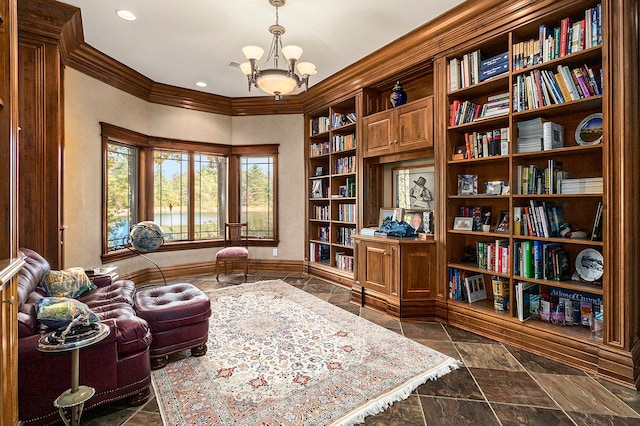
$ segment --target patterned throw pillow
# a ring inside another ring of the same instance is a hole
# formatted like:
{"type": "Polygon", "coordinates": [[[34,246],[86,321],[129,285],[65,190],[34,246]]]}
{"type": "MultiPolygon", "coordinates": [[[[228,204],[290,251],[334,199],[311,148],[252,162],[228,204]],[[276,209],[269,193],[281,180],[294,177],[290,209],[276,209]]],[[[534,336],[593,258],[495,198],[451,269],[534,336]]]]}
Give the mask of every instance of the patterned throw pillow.
{"type": "Polygon", "coordinates": [[[78,267],[75,267],[60,271],[53,270],[48,272],[44,279],[44,285],[48,296],[55,297],[65,297],[76,298],[86,292],[96,288],[95,284],[90,281],[83,268],[78,267]]]}
{"type": "Polygon", "coordinates": [[[52,297],[45,297],[39,300],[36,310],[37,312],[37,319],[47,326],[55,329],[67,327],[74,318],[80,315],[87,315],[89,322],[98,322],[99,318],[91,311],[87,305],[75,299],[52,297]]]}

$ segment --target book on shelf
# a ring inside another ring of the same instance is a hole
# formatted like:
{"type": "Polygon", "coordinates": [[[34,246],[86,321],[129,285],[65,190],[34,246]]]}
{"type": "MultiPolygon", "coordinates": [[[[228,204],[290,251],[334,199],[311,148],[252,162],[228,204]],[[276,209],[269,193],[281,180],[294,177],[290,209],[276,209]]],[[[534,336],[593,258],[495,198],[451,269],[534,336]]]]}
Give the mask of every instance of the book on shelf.
{"type": "Polygon", "coordinates": [[[491,271],[502,274],[508,274],[510,271],[510,262],[511,252],[508,239],[498,239],[491,241],[476,241],[476,251],[477,267],[480,269],[491,271]]]}
{"type": "Polygon", "coordinates": [[[491,279],[492,284],[493,304],[495,310],[500,311],[504,311],[509,310],[509,302],[510,288],[509,279],[502,277],[492,276],[491,279]]]}
{"type": "Polygon", "coordinates": [[[539,318],[540,298],[540,288],[539,284],[529,282],[521,281],[515,284],[516,296],[516,304],[518,319],[523,322],[530,319],[535,319],[539,318]]]}
{"type": "Polygon", "coordinates": [[[337,152],[346,150],[355,149],[356,147],[356,138],[355,134],[350,134],[346,135],[333,135],[332,140],[332,151],[337,152]]]}
{"type": "Polygon", "coordinates": [[[453,268],[449,267],[449,298],[458,301],[467,300],[467,291],[464,282],[466,276],[466,272],[458,268],[453,268]]]}
{"type": "Polygon", "coordinates": [[[592,241],[602,241],[602,223],[603,205],[602,201],[599,201],[595,212],[594,221],[592,229],[591,238],[592,241]]]}
{"type": "Polygon", "coordinates": [[[487,299],[487,291],[485,283],[483,274],[477,274],[465,277],[464,280],[468,303],[471,304],[478,301],[487,299]]]}
{"type": "Polygon", "coordinates": [[[335,255],[335,265],[338,269],[349,272],[353,272],[354,268],[354,256],[343,252],[337,252],[335,255]]]}
{"type": "Polygon", "coordinates": [[[326,226],[319,226],[317,230],[317,238],[319,241],[328,242],[330,241],[330,227],[326,226]]]}
{"type": "Polygon", "coordinates": [[[569,279],[571,273],[569,261],[569,253],[563,250],[562,244],[558,243],[551,243],[535,240],[537,241],[516,241],[513,243],[514,259],[513,263],[514,275],[526,278],[542,279],[552,281],[565,281],[569,279]]]}
{"type": "Polygon", "coordinates": [[[547,162],[547,168],[543,168],[537,165],[518,165],[516,168],[516,194],[555,194],[560,193],[561,182],[569,176],[568,172],[563,170],[563,162],[550,159],[547,162]]]}

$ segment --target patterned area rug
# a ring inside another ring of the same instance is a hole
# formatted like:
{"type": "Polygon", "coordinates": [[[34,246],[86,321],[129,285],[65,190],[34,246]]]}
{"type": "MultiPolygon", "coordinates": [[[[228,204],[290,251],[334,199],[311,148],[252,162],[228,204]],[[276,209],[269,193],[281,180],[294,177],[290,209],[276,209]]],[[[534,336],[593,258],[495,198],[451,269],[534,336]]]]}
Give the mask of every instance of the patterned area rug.
{"type": "Polygon", "coordinates": [[[164,369],[153,371],[152,380],[163,420],[166,425],[347,425],[361,423],[365,416],[378,413],[397,401],[407,398],[415,388],[429,380],[433,380],[459,367],[457,361],[451,358],[321,300],[280,280],[274,280],[240,285],[210,292],[212,311],[207,355],[200,357],[190,357],[168,364],[164,369]]]}

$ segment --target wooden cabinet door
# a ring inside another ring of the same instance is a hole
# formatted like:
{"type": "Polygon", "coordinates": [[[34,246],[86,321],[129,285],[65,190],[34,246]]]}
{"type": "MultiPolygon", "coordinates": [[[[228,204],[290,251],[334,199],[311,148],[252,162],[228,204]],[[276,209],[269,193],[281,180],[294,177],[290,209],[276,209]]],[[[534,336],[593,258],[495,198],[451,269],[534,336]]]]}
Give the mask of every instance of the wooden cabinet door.
{"type": "Polygon", "coordinates": [[[364,288],[384,294],[389,294],[390,258],[390,248],[388,244],[364,241],[360,243],[358,259],[358,278],[361,284],[364,288]]]}
{"type": "Polygon", "coordinates": [[[437,267],[436,244],[424,244],[415,245],[402,245],[401,262],[402,266],[401,270],[402,278],[402,300],[414,300],[419,299],[432,298],[436,292],[437,272],[437,267]]]}
{"type": "Polygon", "coordinates": [[[368,116],[363,119],[364,129],[363,135],[364,145],[364,157],[369,157],[383,155],[392,153],[394,149],[394,141],[395,137],[393,111],[386,111],[368,116]]]}
{"type": "Polygon", "coordinates": [[[433,146],[433,97],[428,97],[402,107],[397,110],[398,117],[397,119],[398,125],[397,148],[398,152],[431,147],[433,146]]]}

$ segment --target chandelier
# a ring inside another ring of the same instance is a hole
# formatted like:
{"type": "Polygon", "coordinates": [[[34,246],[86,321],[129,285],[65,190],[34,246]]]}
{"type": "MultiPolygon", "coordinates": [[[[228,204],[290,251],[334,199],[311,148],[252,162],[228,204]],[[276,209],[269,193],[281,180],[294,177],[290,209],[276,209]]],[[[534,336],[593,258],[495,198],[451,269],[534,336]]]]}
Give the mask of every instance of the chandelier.
{"type": "Polygon", "coordinates": [[[275,96],[275,100],[280,100],[282,95],[288,94],[295,89],[304,85],[307,91],[309,77],[317,73],[315,65],[309,62],[300,62],[296,63],[300,58],[303,52],[301,47],[293,45],[282,46],[281,36],[285,33],[285,28],[278,23],[278,7],[285,5],[285,0],[269,0],[270,4],[276,8],[276,24],[269,27],[269,32],[274,35],[263,69],[257,63],[262,57],[265,51],[261,47],[251,45],[243,47],[242,51],[248,61],[240,64],[240,69],[247,77],[250,92],[252,86],[258,87],[265,92],[275,96]],[[279,69],[278,64],[281,53],[288,63],[287,69],[279,69]],[[271,60],[273,60],[273,68],[266,68],[271,60]],[[296,67],[300,76],[296,74],[296,67]]]}

